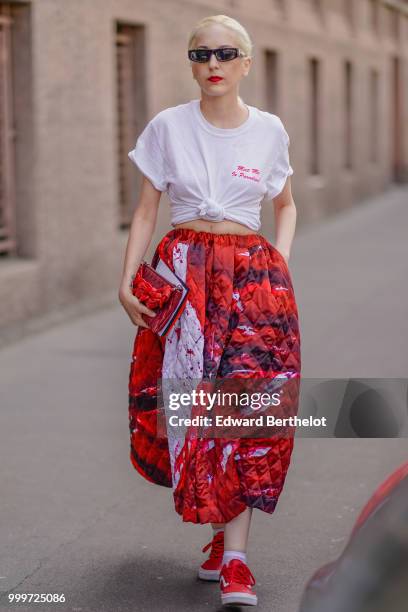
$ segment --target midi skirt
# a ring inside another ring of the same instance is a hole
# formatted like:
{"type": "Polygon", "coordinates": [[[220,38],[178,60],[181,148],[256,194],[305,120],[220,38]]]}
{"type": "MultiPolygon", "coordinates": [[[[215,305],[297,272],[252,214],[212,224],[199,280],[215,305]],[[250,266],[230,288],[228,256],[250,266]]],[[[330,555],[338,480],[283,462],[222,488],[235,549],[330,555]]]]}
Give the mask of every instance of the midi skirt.
{"type": "MultiPolygon", "coordinates": [[[[219,437],[199,437],[186,428],[182,437],[176,440],[158,433],[158,413],[163,411],[162,380],[226,380],[231,378],[284,379],[300,380],[301,364],[300,337],[298,313],[290,272],[285,260],[278,250],[261,234],[217,234],[185,228],[175,228],[165,234],[156,247],[151,263],[155,267],[160,257],[190,289],[181,315],[165,338],[140,325],[135,336],[129,374],[129,407],[130,459],[134,468],[149,482],[172,488],[175,509],[184,521],[196,523],[228,522],[248,507],[256,508],[273,514],[284,485],[294,444],[293,435],[219,437]]],[[[291,415],[296,413],[298,396],[292,393],[291,415]]]]}

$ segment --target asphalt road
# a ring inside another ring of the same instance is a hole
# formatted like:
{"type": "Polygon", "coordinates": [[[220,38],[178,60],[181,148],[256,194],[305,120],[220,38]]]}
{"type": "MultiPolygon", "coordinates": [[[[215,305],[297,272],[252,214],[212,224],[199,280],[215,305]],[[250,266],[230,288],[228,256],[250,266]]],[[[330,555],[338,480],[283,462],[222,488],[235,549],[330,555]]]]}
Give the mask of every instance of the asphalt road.
{"type": "MultiPolygon", "coordinates": [[[[210,539],[210,527],[183,523],[173,509],[171,491],[145,482],[130,465],[127,405],[128,368],[135,329],[118,303],[112,307],[33,335],[0,351],[1,408],[0,412],[1,494],[0,545],[0,610],[48,610],[98,612],[221,610],[218,585],[197,581],[196,570],[205,557],[200,550],[210,539]],[[8,593],[64,593],[65,602],[45,605],[8,603],[8,593]]],[[[396,188],[319,226],[297,233],[290,265],[301,318],[303,375],[309,377],[403,377],[407,375],[408,351],[406,318],[408,265],[406,231],[408,226],[407,189],[396,188]]],[[[254,510],[248,555],[249,563],[257,581],[258,611],[296,612],[303,586],[315,569],[340,554],[357,515],[375,487],[408,457],[407,439],[298,439],[285,487],[274,515],[254,510]]]]}

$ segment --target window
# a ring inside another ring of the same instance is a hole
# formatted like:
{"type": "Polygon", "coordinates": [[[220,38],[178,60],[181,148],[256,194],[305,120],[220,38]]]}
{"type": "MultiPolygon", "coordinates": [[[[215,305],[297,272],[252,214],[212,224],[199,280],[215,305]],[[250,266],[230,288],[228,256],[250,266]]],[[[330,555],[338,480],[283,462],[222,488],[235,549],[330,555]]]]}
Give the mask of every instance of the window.
{"type": "Polygon", "coordinates": [[[326,3],[325,0],[310,0],[312,10],[317,17],[319,21],[322,25],[325,23],[326,18],[326,14],[328,11],[327,1],[326,3]]]}
{"type": "Polygon", "coordinates": [[[387,36],[396,41],[399,37],[399,13],[396,9],[391,6],[385,6],[387,26],[386,25],[387,36]]]}
{"type": "Polygon", "coordinates": [[[392,161],[393,180],[399,182],[404,180],[404,144],[406,132],[405,126],[406,124],[405,118],[404,91],[403,87],[404,79],[403,75],[404,71],[403,61],[400,56],[392,54],[391,59],[391,81],[390,85],[391,103],[390,107],[391,113],[391,127],[392,161]]]}
{"type": "Polygon", "coordinates": [[[352,106],[352,63],[347,59],[344,64],[344,167],[349,170],[352,169],[353,162],[352,157],[353,146],[352,131],[352,121],[353,117],[352,106]]]}
{"type": "Polygon", "coordinates": [[[319,119],[320,77],[320,61],[314,57],[309,60],[309,76],[310,98],[310,115],[308,123],[310,127],[310,156],[309,154],[310,164],[309,170],[312,175],[319,174],[320,170],[319,153],[319,134],[320,130],[319,119]]]}
{"type": "Polygon", "coordinates": [[[265,80],[266,88],[266,110],[271,113],[275,114],[279,114],[278,85],[278,59],[276,51],[266,50],[265,53],[265,66],[266,76],[265,80]]]}
{"type": "Polygon", "coordinates": [[[379,77],[377,69],[373,68],[370,70],[369,87],[369,139],[370,137],[369,146],[369,159],[372,163],[376,163],[378,159],[378,137],[379,115],[379,77]]]}
{"type": "Polygon", "coordinates": [[[0,7],[0,60],[0,107],[0,254],[16,254],[16,221],[15,198],[14,153],[13,103],[12,94],[13,89],[12,76],[11,33],[12,22],[10,5],[2,3],[0,7]]]}
{"type": "Polygon", "coordinates": [[[284,14],[287,7],[285,5],[285,0],[273,0],[272,3],[275,9],[280,13],[284,14]]]}
{"type": "Polygon", "coordinates": [[[369,15],[370,27],[374,33],[378,33],[379,29],[379,3],[378,5],[379,0],[369,0],[369,15]]]}
{"type": "Polygon", "coordinates": [[[119,223],[120,229],[129,228],[133,214],[135,198],[140,188],[141,182],[141,175],[135,171],[134,166],[129,162],[128,153],[135,145],[136,139],[146,123],[146,89],[145,66],[145,26],[136,26],[118,23],[116,34],[117,84],[118,155],[119,163],[119,223]]]}

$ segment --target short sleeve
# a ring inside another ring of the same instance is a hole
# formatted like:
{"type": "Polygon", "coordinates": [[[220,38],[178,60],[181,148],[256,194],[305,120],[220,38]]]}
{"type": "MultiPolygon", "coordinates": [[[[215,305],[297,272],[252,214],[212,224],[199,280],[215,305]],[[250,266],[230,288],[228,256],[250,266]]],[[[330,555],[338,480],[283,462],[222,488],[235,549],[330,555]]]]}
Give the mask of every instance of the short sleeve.
{"type": "Polygon", "coordinates": [[[137,139],[135,148],[128,153],[129,158],[152,183],[157,190],[162,191],[167,191],[166,173],[165,168],[166,166],[165,161],[153,121],[151,120],[137,139]]]}
{"type": "Polygon", "coordinates": [[[267,178],[266,183],[266,195],[267,199],[272,199],[278,196],[282,191],[285,185],[287,178],[293,174],[293,169],[291,165],[290,166],[289,153],[290,139],[280,119],[279,121],[279,134],[277,139],[278,145],[277,144],[278,151],[270,173],[267,178]]]}

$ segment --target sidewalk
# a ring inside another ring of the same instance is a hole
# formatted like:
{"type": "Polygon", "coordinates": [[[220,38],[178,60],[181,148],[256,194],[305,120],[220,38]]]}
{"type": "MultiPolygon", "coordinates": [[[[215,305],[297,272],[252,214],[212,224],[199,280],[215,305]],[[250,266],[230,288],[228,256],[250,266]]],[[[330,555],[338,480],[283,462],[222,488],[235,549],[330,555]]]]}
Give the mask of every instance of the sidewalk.
{"type": "MultiPolygon", "coordinates": [[[[205,557],[200,550],[210,539],[210,527],[183,524],[173,508],[171,491],[145,482],[130,465],[127,402],[127,387],[131,350],[136,329],[119,305],[32,336],[0,351],[0,382],[3,396],[0,417],[1,444],[0,611],[17,609],[4,595],[10,588],[19,593],[65,593],[66,603],[52,604],[52,610],[94,612],[220,610],[218,586],[195,581],[196,569],[205,557]]],[[[408,265],[406,231],[408,224],[408,189],[397,188],[320,226],[297,233],[290,263],[301,318],[303,375],[313,377],[407,377],[408,354],[406,327],[408,265]]],[[[255,510],[251,530],[249,562],[257,582],[258,612],[296,612],[302,587],[316,568],[340,554],[356,517],[375,487],[407,458],[406,439],[297,439],[286,485],[274,516],[255,510]]],[[[50,604],[18,604],[18,610],[50,610],[50,604]]]]}
{"type": "Polygon", "coordinates": [[[408,240],[408,188],[395,187],[388,192],[339,215],[323,224],[299,233],[295,238],[289,264],[292,274],[299,308],[302,338],[303,375],[309,377],[406,377],[408,370],[408,350],[406,318],[408,303],[408,240]]]}

